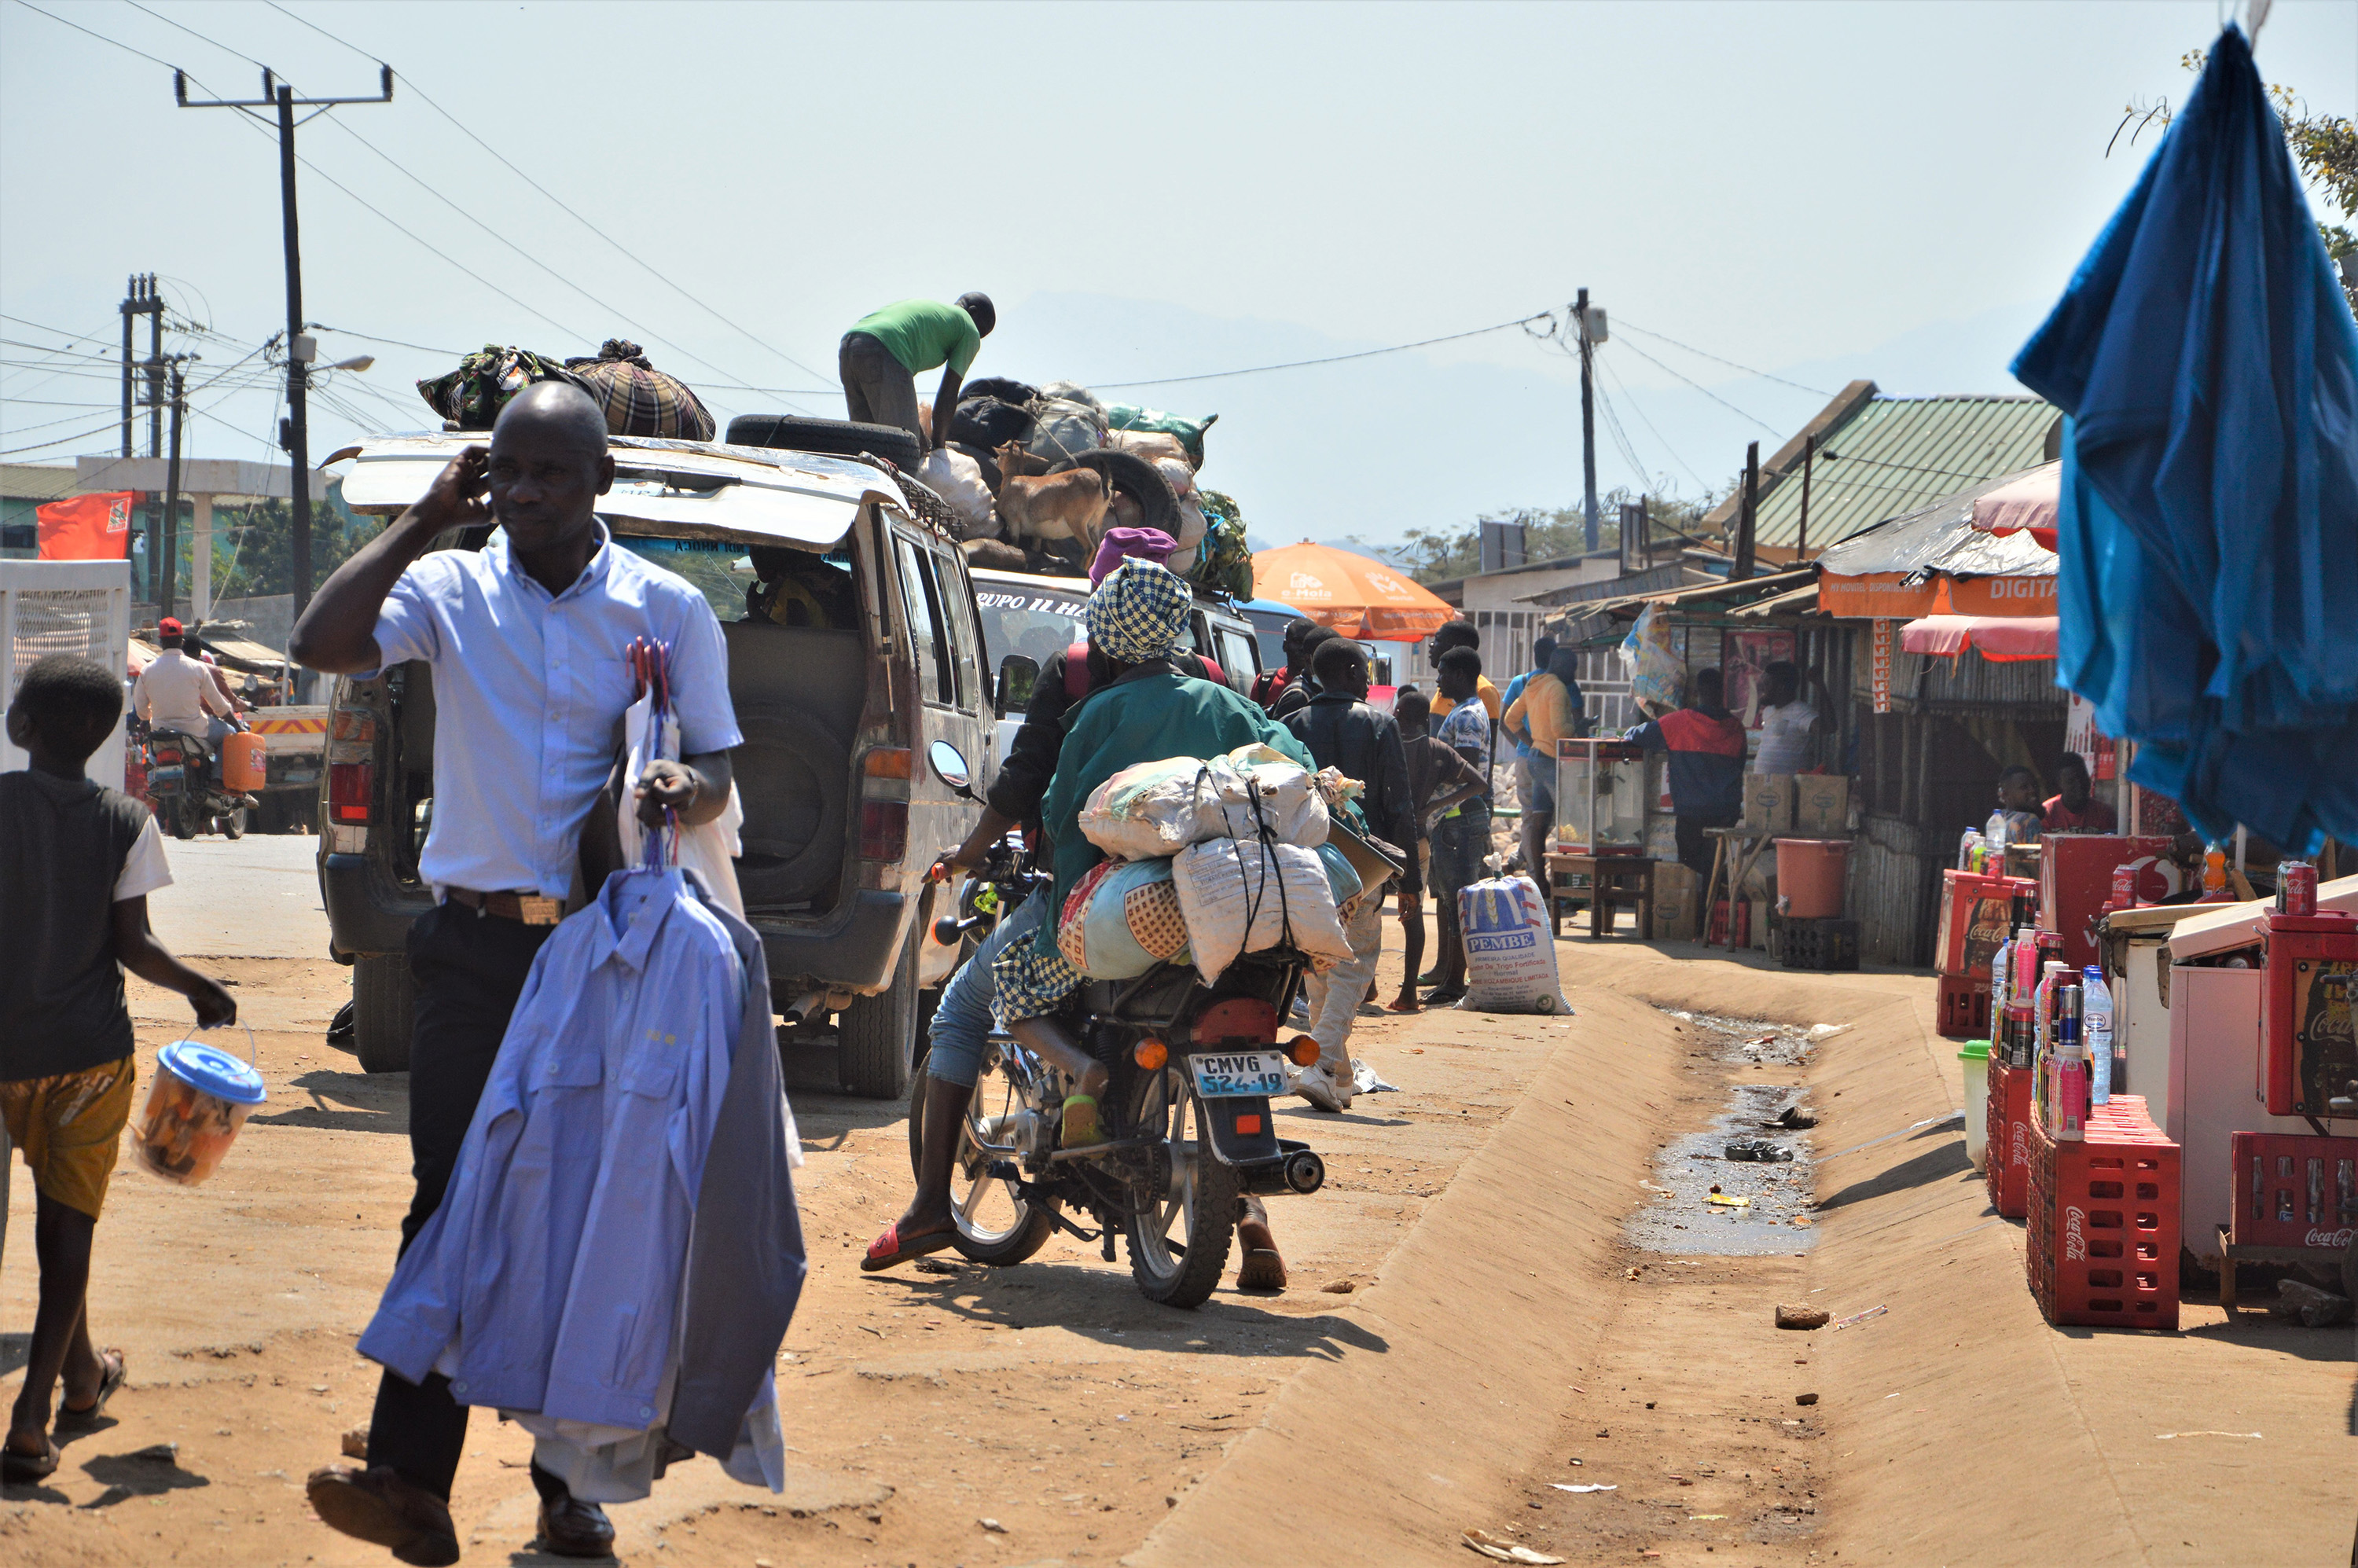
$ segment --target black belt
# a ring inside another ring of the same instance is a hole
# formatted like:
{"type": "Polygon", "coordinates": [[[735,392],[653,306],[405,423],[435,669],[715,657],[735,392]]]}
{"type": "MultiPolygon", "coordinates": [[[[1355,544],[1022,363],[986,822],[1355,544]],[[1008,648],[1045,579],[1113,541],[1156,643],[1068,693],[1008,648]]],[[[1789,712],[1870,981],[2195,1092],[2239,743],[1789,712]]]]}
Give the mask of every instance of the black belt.
{"type": "Polygon", "coordinates": [[[563,918],[564,901],[535,894],[503,892],[486,893],[454,886],[444,889],[447,899],[474,910],[481,915],[491,915],[512,920],[529,926],[554,926],[563,918]]]}

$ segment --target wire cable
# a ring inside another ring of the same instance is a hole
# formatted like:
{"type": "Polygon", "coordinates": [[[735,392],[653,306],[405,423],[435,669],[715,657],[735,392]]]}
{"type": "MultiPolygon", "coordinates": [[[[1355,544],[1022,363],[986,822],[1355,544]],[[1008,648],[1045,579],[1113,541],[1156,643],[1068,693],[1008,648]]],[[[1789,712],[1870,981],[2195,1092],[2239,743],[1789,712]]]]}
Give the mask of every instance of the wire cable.
{"type": "Polygon", "coordinates": [[[1615,385],[1655,439],[1680,467],[1685,470],[1707,496],[1712,487],[1661,435],[1644,413],[1641,403],[1627,387],[1602,351],[1593,351],[1593,360],[1597,367],[1611,377],[1615,385]]]}
{"type": "Polygon", "coordinates": [[[1274,372],[1363,359],[1403,351],[1487,334],[1544,319],[1552,323],[1552,312],[1541,312],[1494,325],[1389,347],[1324,357],[1219,372],[1121,383],[1094,382],[1087,384],[1095,390],[1120,390],[1176,384],[1274,372]]]}
{"type": "MultiPolygon", "coordinates": [[[[408,90],[480,147],[594,235],[676,293],[744,338],[835,390],[837,384],[825,371],[807,364],[771,344],[679,286],[660,270],[625,247],[605,228],[584,216],[451,114],[406,73],[402,79],[408,90]]],[[[384,65],[384,60],[274,0],[265,0],[271,8],[369,61],[384,65]]]]}
{"type": "Polygon", "coordinates": [[[1775,427],[1740,408],[1634,345],[1625,341],[1622,346],[1732,412],[1766,430],[1772,436],[1779,434],[1775,427]]]}
{"type": "MultiPolygon", "coordinates": [[[[16,0],[16,4],[96,39],[129,52],[168,70],[180,69],[165,60],[59,16],[26,0],[16,0]]],[[[204,88],[210,93],[211,88],[204,88]]]]}
{"type": "Polygon", "coordinates": [[[136,0],[124,0],[130,6],[211,47],[232,55],[267,72],[273,70],[264,62],[207,37],[136,0]]]}
{"type": "Polygon", "coordinates": [[[1831,397],[1837,395],[1824,389],[1811,387],[1772,373],[1748,367],[1644,328],[1622,318],[1613,324],[1623,330],[1632,330],[1748,374],[1820,396],[1831,397]]]}

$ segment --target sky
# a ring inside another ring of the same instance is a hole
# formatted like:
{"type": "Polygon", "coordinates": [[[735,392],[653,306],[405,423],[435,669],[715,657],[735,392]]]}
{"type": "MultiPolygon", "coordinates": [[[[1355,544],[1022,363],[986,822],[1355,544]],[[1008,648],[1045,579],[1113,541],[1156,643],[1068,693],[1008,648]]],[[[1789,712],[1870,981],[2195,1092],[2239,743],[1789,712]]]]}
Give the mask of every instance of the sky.
{"type": "MultiPolygon", "coordinates": [[[[299,130],[304,309],[329,361],[373,352],[372,369],[325,373],[312,405],[312,452],[432,421],[413,386],[487,341],[568,356],[626,336],[721,416],[794,409],[840,416],[833,348],[851,321],[894,298],[988,291],[1001,314],[974,373],[1083,381],[1107,396],[1218,419],[1202,480],[1238,499],[1258,539],[1399,538],[1509,508],[1577,505],[1582,481],[1578,366],[1563,343],[1566,303],[1585,286],[1610,322],[1598,359],[1597,485],[1691,496],[1728,481],[1753,439],[1769,452],[1855,376],[1896,395],[2021,394],[2004,367],[2054,299],[2156,143],[2108,145],[2128,104],[2184,96],[2182,56],[2215,37],[2227,0],[2010,3],[877,6],[571,4],[67,0],[0,0],[0,449],[12,463],[114,451],[120,301],[127,274],[159,273],[191,386],[190,456],[274,459],[279,398],[263,343],[287,319],[275,135],[236,110],[177,108],[167,61],[191,72],[190,98],[257,96],[260,61],[310,96],[373,96],[380,59],[397,73],[393,103],[337,107],[299,130]],[[1310,368],[1219,373],[1436,340],[1455,341],[1310,368]]],[[[2255,46],[2261,71],[2328,113],[2358,114],[2358,0],[2278,0],[2255,46]]]]}

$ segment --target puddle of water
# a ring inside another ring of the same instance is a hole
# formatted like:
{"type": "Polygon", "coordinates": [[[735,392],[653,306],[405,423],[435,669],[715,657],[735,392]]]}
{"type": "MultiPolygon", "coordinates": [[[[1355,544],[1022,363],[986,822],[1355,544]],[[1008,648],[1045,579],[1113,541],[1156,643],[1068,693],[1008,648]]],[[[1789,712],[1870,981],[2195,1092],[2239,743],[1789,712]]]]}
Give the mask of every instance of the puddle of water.
{"type": "MultiPolygon", "coordinates": [[[[1706,1129],[1681,1137],[1656,1154],[1650,1199],[1627,1224],[1630,1242],[1650,1251],[1686,1255],[1736,1256],[1788,1255],[1812,1249],[1814,1227],[1790,1224],[1809,1212],[1813,1191],[1813,1162],[1808,1133],[1769,1125],[1786,1107],[1804,1103],[1805,1090],[1791,1083],[1741,1081],[1731,1084],[1729,1102],[1706,1129]],[[1751,1162],[1725,1159],[1725,1146],[1757,1140],[1793,1152],[1790,1161],[1751,1162]],[[1749,1199],[1748,1206],[1734,1209],[1709,1202],[1715,1184],[1724,1197],[1749,1199]]],[[[1663,1010],[1685,1026],[1685,1039],[1725,1066],[1749,1073],[1756,1065],[1799,1067],[1828,1031],[1663,1010]]]]}

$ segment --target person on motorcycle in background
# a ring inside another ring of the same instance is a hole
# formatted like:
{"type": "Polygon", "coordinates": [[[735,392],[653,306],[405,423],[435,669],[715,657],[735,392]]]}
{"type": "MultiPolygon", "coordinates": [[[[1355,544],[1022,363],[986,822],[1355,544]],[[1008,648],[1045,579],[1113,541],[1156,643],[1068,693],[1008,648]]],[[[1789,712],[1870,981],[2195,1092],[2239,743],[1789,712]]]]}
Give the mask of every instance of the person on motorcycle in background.
{"type": "MultiPolygon", "coordinates": [[[[874,1272],[951,1246],[956,1233],[950,1192],[958,1140],[987,1044],[996,997],[993,964],[1008,946],[1033,939],[1054,904],[1044,891],[1026,899],[1000,921],[943,990],[930,1025],[917,1190],[903,1215],[871,1245],[860,1267],[874,1272]]],[[[946,880],[985,860],[991,847],[1017,826],[1035,832],[1056,766],[1067,713],[1083,696],[1111,680],[1119,669],[1092,643],[1075,680],[1067,672],[1068,650],[1060,647],[1044,663],[1022,722],[990,787],[981,818],[964,843],[937,858],[930,875],[946,880]]],[[[1119,529],[1109,535],[1109,543],[1137,547],[1141,559],[1169,554],[1174,543],[1162,531],[1119,529]]],[[[1183,676],[1220,684],[1218,667],[1191,653],[1174,650],[1168,666],[1183,676]]],[[[1243,1226],[1248,1261],[1258,1249],[1278,1258],[1262,1219],[1243,1226]]],[[[1120,562],[1120,554],[1096,562],[1092,574],[1100,581],[1120,562]]]]}
{"type": "MultiPolygon", "coordinates": [[[[192,784],[209,779],[211,759],[217,748],[210,731],[216,719],[234,730],[239,705],[214,666],[191,654],[181,622],[166,616],[158,623],[159,654],[141,672],[133,688],[133,711],[155,731],[173,733],[198,743],[184,749],[192,753],[187,763],[192,784]]],[[[241,803],[250,807],[258,804],[251,795],[240,795],[241,803]]]]}

